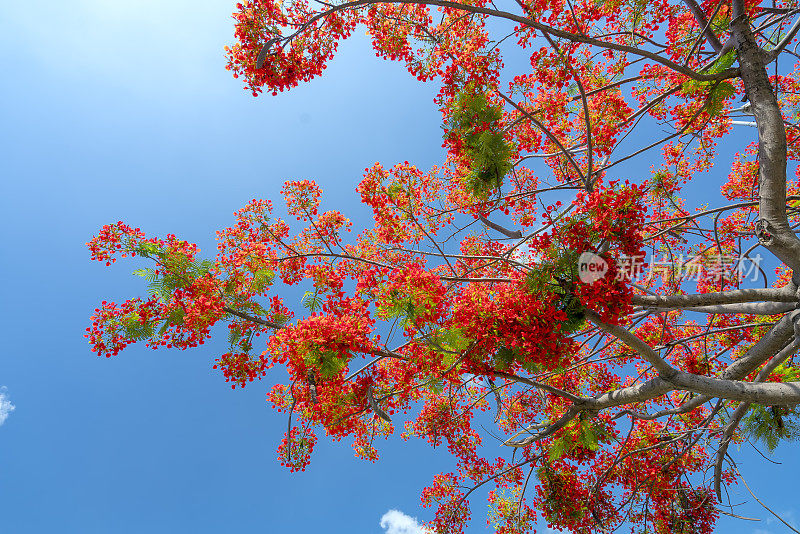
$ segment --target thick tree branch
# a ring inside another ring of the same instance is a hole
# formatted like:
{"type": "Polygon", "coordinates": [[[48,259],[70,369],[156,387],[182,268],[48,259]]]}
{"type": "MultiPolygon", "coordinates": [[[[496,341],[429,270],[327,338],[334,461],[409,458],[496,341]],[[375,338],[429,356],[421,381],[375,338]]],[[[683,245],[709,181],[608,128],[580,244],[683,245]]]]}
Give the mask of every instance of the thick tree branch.
{"type": "MultiPolygon", "coordinates": [[[[787,314],[741,357],[728,366],[725,370],[718,375],[717,379],[723,381],[740,380],[756,369],[774,355],[781,351],[795,334],[794,319],[794,314],[787,314]]],[[[660,377],[656,377],[645,382],[599,395],[584,405],[591,410],[599,410],[647,401],[659,397],[679,388],[679,385],[660,377]]],[[[697,397],[687,402],[684,406],[690,407],[689,411],[709,401],[714,394],[697,397]]],[[[656,352],[647,346],[641,348],[646,352],[651,351],[656,352]]],[[[642,344],[647,345],[632,334],[628,333],[642,344]]],[[[659,415],[669,415],[672,411],[668,411],[659,415]]],[[[675,409],[682,411],[674,413],[683,413],[683,407],[675,409]]]]}
{"type": "MultiPolygon", "coordinates": [[[[738,54],[741,76],[754,118],[758,128],[759,144],[758,156],[759,164],[759,218],[755,230],[760,242],[777,257],[793,270],[796,283],[800,279],[800,241],[790,227],[786,211],[786,178],[787,150],[786,133],[780,107],[766,71],[765,65],[769,58],[757,44],[751,31],[749,21],[743,13],[731,21],[732,38],[738,54]]],[[[739,2],[734,1],[734,11],[739,10],[739,2]]]]}
{"type": "Polygon", "coordinates": [[[599,410],[647,401],[664,395],[676,389],[674,385],[658,377],[639,384],[623,388],[599,395],[592,400],[589,405],[592,410],[599,410]]]}
{"type": "Polygon", "coordinates": [[[646,307],[667,308],[695,308],[701,306],[712,306],[730,304],[738,304],[756,302],[774,302],[798,304],[798,297],[792,289],[787,287],[778,289],[771,288],[763,289],[744,289],[700,294],[656,296],[652,295],[634,295],[631,300],[632,304],[646,307]]]}
{"type": "Polygon", "coordinates": [[[723,46],[719,39],[710,27],[710,23],[702,9],[695,0],[683,0],[692,13],[706,39],[716,52],[720,52],[723,46]]]}
{"type": "Polygon", "coordinates": [[[717,378],[725,380],[739,380],[746,376],[784,348],[795,334],[793,314],[787,314],[742,356],[729,365],[717,378]]]}
{"type": "Polygon", "coordinates": [[[706,395],[717,398],[749,402],[770,406],[777,405],[791,405],[800,404],[800,382],[772,383],[757,384],[749,382],[705,377],[680,371],[666,380],[680,389],[706,395]]]}
{"type": "Polygon", "coordinates": [[[748,314],[765,316],[778,314],[787,312],[796,308],[798,304],[792,303],[759,302],[759,303],[726,304],[711,306],[692,307],[682,308],[686,311],[712,314],[748,314]]]}
{"type": "Polygon", "coordinates": [[[479,215],[479,219],[482,223],[488,227],[493,229],[509,238],[516,239],[522,238],[522,232],[518,230],[513,231],[506,228],[498,224],[491,221],[483,215],[479,215]]]}
{"type": "Polygon", "coordinates": [[[611,325],[604,322],[599,315],[590,310],[585,310],[586,317],[604,331],[612,335],[640,354],[642,357],[656,369],[662,377],[671,377],[679,371],[663,360],[653,348],[625,328],[615,325],[611,325]]]}

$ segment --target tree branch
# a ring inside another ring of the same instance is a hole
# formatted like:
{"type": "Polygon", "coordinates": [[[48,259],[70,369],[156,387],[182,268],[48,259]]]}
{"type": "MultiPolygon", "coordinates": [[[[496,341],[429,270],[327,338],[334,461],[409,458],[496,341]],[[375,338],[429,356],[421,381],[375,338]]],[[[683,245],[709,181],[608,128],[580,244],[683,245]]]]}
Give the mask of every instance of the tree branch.
{"type": "Polygon", "coordinates": [[[748,314],[765,316],[774,315],[791,311],[797,307],[797,303],[785,303],[764,302],[760,303],[725,304],[710,306],[690,307],[682,308],[686,311],[713,314],[748,314]]]}
{"type": "Polygon", "coordinates": [[[717,53],[721,51],[723,46],[719,39],[710,28],[710,23],[702,9],[695,0],[683,0],[692,13],[701,29],[701,33],[705,36],[707,40],[717,53]]]}
{"type": "MultiPolygon", "coordinates": [[[[293,34],[281,39],[284,43],[289,41],[319,20],[335,12],[370,5],[384,3],[393,4],[432,5],[496,17],[502,19],[509,20],[570,41],[631,54],[649,59],[685,76],[700,81],[716,81],[739,76],[738,69],[730,68],[716,74],[704,74],[674,62],[656,53],[640,49],[632,46],[610,42],[584,35],[565,31],[539,22],[534,19],[500,10],[445,0],[356,0],[335,6],[310,18],[303,26],[293,34]]],[[[267,42],[259,53],[264,52],[264,48],[268,50],[274,44],[267,42]]]]}
{"type": "Polygon", "coordinates": [[[590,310],[585,310],[586,317],[604,331],[612,335],[640,354],[643,358],[655,368],[663,378],[671,377],[680,371],[670,365],[651,347],[634,334],[622,327],[615,325],[611,325],[603,322],[599,315],[590,310]]]}
{"type": "Polygon", "coordinates": [[[522,238],[522,232],[518,230],[514,231],[508,229],[502,226],[491,221],[483,215],[479,215],[479,220],[488,227],[493,229],[509,238],[516,239],[522,238]]]}
{"type": "Polygon", "coordinates": [[[789,405],[800,404],[800,382],[770,383],[758,384],[749,382],[706,377],[677,370],[677,373],[666,380],[678,388],[719,398],[756,403],[769,406],[778,405],[789,405]]]}
{"type": "Polygon", "coordinates": [[[701,294],[655,296],[651,295],[634,295],[631,300],[632,304],[646,307],[669,308],[693,308],[701,306],[712,306],[730,304],[738,304],[754,302],[778,302],[799,304],[798,297],[791,289],[782,288],[778,289],[770,288],[766,289],[743,289],[701,294]]]}

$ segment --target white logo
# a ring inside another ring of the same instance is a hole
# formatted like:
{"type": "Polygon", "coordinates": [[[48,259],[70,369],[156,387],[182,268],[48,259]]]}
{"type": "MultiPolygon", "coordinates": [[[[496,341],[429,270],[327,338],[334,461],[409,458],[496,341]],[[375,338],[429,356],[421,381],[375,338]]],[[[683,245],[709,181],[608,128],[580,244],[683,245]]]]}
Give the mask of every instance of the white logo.
{"type": "Polygon", "coordinates": [[[607,262],[600,256],[591,252],[584,252],[579,256],[578,263],[578,276],[582,283],[591,284],[604,277],[607,272],[609,267],[607,262]]]}

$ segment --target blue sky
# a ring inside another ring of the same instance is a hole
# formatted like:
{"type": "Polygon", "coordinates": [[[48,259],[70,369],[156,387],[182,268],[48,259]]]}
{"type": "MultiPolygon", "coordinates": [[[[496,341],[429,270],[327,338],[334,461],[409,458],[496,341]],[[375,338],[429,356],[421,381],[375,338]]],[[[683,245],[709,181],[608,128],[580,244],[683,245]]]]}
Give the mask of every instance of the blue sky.
{"type": "MultiPolygon", "coordinates": [[[[388,165],[407,159],[424,168],[442,159],[440,117],[432,101],[436,88],[411,79],[401,65],[378,60],[363,37],[348,41],[324,78],[277,97],[251,98],[224,69],[223,46],[232,40],[231,1],[79,0],[5,3],[0,7],[0,122],[0,187],[0,273],[6,282],[1,311],[0,388],[0,533],[310,532],[412,534],[420,530],[407,515],[430,520],[430,511],[419,508],[418,493],[435,472],[450,469],[446,453],[415,442],[389,441],[376,465],[356,460],[347,444],[328,444],[323,438],[309,471],[291,476],[274,458],[286,421],[271,412],[264,399],[266,382],[233,391],[211,367],[222,346],[216,342],[192,351],[153,351],[134,346],[113,360],[100,359],[89,352],[83,334],[92,310],[102,299],[123,299],[143,292],[140,282],[128,274],[139,265],[119,262],[113,270],[89,261],[84,243],[105,223],[122,220],[155,235],[173,232],[213,254],[213,231],[231,224],[233,212],[252,198],[277,198],[283,180],[313,178],[326,190],[326,207],[342,209],[357,222],[368,216],[353,191],[363,169],[378,160],[388,165]]],[[[774,467],[745,449],[739,456],[750,485],[775,509],[799,517],[791,475],[800,468],[796,446],[775,455],[785,464],[774,467]]],[[[724,532],[783,532],[761,509],[748,505],[741,514],[766,519],[758,523],[724,523],[724,532]]],[[[484,532],[485,502],[475,500],[473,532],[484,532]]]]}

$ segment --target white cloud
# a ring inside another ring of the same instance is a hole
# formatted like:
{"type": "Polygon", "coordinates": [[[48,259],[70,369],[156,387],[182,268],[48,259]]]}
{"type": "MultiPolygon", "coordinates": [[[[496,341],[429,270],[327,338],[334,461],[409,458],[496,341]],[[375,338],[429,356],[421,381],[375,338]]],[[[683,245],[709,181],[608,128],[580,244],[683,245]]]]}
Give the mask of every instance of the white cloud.
{"type": "Polygon", "coordinates": [[[11,403],[6,392],[7,392],[7,388],[3,385],[0,389],[0,425],[2,425],[8,417],[11,412],[15,410],[15,406],[11,403]]]}
{"type": "MultiPolygon", "coordinates": [[[[790,524],[794,527],[798,524],[797,511],[792,509],[782,510],[778,514],[782,519],[790,524]]],[[[771,526],[775,525],[783,528],[783,524],[777,519],[774,516],[770,515],[766,518],[766,524],[771,526]]],[[[762,532],[758,532],[755,534],[772,534],[767,531],[763,531],[762,532]]]]}
{"type": "Polygon", "coordinates": [[[397,510],[390,510],[381,517],[380,524],[381,528],[386,529],[384,534],[429,534],[430,531],[426,529],[418,522],[416,518],[411,517],[397,510]]]}
{"type": "Polygon", "coordinates": [[[797,515],[797,511],[792,509],[788,509],[790,510],[785,510],[779,513],[782,518],[794,526],[795,526],[799,523],[797,515]]]}

